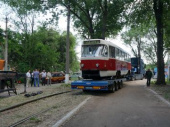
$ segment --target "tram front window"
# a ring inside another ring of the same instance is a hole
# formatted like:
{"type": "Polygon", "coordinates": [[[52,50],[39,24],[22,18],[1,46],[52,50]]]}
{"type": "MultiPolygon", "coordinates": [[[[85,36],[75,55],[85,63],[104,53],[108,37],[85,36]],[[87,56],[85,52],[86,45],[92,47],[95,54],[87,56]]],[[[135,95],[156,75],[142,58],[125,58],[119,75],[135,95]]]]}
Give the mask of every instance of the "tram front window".
{"type": "Polygon", "coordinates": [[[102,57],[100,56],[104,57],[107,57],[108,55],[108,49],[106,45],[83,45],[82,48],[82,52],[81,56],[84,57],[91,56],[96,57],[100,57],[98,56],[102,57]]]}

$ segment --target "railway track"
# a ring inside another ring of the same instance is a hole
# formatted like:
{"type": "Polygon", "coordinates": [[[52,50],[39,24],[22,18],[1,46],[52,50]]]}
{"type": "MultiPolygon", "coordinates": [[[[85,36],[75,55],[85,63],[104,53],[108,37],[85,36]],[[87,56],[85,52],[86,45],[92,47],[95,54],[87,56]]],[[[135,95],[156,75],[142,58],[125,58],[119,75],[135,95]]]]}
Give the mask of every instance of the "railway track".
{"type": "MultiPolygon", "coordinates": [[[[15,127],[31,119],[32,118],[40,115],[56,107],[58,105],[53,105],[55,106],[52,106],[49,108],[44,109],[44,110],[30,115],[14,123],[9,126],[10,127],[15,127]]],[[[63,103],[65,101],[66,101],[68,100],[64,100],[63,102],[60,103],[63,103]]]]}
{"type": "MultiPolygon", "coordinates": [[[[2,112],[16,108],[20,107],[21,106],[25,105],[29,103],[35,102],[46,98],[52,97],[58,95],[64,94],[72,92],[75,92],[73,90],[69,90],[69,91],[60,92],[52,94],[45,96],[35,99],[25,102],[15,105],[9,107],[4,109],[1,109],[0,112],[2,112]]],[[[29,118],[35,117],[44,113],[54,108],[56,105],[53,106],[49,108],[47,108],[43,110],[30,115],[14,123],[8,126],[11,127],[15,127],[29,120],[31,119],[29,118]]]]}
{"type": "MultiPolygon", "coordinates": [[[[43,109],[43,110],[32,114],[20,120],[9,125],[8,127],[15,127],[21,125],[21,127],[23,123],[31,119],[31,118],[39,116],[46,112],[51,110],[57,106],[59,104],[59,105],[64,103],[69,100],[65,100],[61,101],[61,102],[56,105],[54,105],[49,108],[43,109]]],[[[51,97],[57,95],[66,94],[64,93],[76,92],[74,91],[64,91],[66,92],[62,92],[53,94],[46,96],[36,99],[33,100],[37,101],[35,100],[40,100],[44,98],[51,97]]],[[[74,94],[77,95],[80,93],[78,91],[78,94],[74,94]]],[[[31,102],[33,102],[32,100],[31,102]]]]}
{"type": "Polygon", "coordinates": [[[29,116],[18,121],[10,125],[9,127],[15,127],[29,120],[30,118],[35,117],[53,108],[54,107],[50,107],[50,108],[44,110],[40,112],[38,112],[29,116]]]}
{"type": "Polygon", "coordinates": [[[28,101],[15,105],[5,108],[0,110],[0,112],[3,112],[11,109],[18,108],[19,107],[27,104],[33,102],[43,99],[54,96],[63,94],[67,93],[72,92],[70,89],[69,91],[59,92],[60,93],[55,93],[45,96],[35,99],[28,101]]]}

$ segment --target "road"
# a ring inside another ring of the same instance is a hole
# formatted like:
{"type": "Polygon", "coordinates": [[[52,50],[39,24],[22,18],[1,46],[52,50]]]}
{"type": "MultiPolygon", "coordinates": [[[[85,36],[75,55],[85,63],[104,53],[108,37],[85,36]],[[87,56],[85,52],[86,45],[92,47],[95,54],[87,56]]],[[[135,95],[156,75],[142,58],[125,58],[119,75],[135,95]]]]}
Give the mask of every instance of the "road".
{"type": "Polygon", "coordinates": [[[170,105],[166,104],[159,99],[145,87],[146,81],[147,80],[137,80],[139,81],[135,81],[125,82],[123,88],[113,93],[99,92],[90,92],[93,96],[72,118],[63,125],[63,127],[170,127],[170,105]]]}

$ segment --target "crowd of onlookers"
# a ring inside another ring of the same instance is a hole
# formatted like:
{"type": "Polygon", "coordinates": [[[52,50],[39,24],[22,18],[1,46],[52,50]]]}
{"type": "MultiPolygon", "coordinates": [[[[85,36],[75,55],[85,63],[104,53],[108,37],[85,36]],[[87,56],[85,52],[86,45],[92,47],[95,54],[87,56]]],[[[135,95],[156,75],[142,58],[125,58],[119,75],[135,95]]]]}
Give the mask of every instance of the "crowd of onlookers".
{"type": "Polygon", "coordinates": [[[31,83],[31,88],[34,84],[34,87],[38,86],[39,88],[40,84],[39,86],[40,82],[40,78],[41,80],[42,86],[45,86],[47,83],[47,85],[51,85],[51,76],[52,78],[51,72],[48,71],[47,73],[44,69],[41,73],[36,69],[31,73],[30,70],[26,73],[26,84],[27,88],[31,83]]]}

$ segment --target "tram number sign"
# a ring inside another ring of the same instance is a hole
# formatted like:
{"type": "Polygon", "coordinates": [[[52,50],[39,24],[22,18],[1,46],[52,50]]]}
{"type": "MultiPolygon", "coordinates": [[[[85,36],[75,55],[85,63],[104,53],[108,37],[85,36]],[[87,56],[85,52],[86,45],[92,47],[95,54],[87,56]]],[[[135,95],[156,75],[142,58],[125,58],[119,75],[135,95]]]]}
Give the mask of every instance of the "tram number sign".
{"type": "Polygon", "coordinates": [[[84,44],[100,44],[100,40],[90,40],[88,41],[84,41],[84,44]]]}

